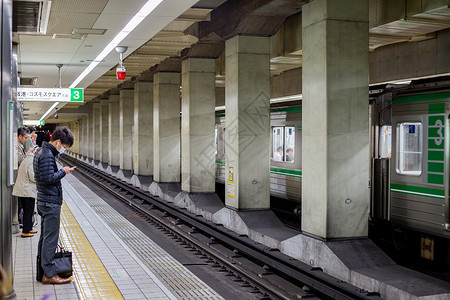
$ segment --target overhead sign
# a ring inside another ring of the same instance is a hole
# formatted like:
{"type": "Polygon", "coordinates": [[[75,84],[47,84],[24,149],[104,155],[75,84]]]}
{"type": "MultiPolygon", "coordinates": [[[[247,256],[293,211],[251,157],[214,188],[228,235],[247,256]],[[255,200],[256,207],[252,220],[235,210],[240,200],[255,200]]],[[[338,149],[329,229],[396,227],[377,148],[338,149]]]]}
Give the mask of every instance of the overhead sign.
{"type": "Polygon", "coordinates": [[[17,100],[24,102],[83,102],[84,98],[84,88],[69,89],[71,88],[17,88],[17,100]]]}

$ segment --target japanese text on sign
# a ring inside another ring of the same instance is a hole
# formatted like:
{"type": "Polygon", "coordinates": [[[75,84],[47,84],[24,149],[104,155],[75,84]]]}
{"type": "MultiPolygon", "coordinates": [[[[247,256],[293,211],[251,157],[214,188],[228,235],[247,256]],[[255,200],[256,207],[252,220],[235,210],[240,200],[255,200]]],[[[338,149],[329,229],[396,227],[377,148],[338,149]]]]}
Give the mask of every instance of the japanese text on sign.
{"type": "Polygon", "coordinates": [[[62,88],[17,88],[17,100],[23,102],[27,101],[34,102],[83,102],[84,90],[81,88],[76,89],[62,88]]]}

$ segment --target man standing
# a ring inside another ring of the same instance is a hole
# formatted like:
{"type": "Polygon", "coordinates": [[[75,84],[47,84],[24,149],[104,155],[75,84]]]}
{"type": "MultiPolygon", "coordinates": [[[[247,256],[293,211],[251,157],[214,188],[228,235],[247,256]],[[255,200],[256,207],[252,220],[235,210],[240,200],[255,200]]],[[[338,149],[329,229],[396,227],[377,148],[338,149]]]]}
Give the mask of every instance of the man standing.
{"type": "Polygon", "coordinates": [[[29,129],[26,127],[23,126],[18,128],[17,133],[18,134],[17,139],[18,143],[17,147],[18,157],[18,164],[20,165],[21,163],[24,159],[26,155],[26,153],[29,149],[24,148],[24,144],[27,140],[29,135],[30,135],[29,129]]]}
{"type": "Polygon", "coordinates": [[[70,282],[69,278],[62,278],[57,275],[54,261],[54,256],[58,241],[60,224],[60,216],[62,201],[62,192],[61,179],[74,170],[68,166],[58,170],[55,157],[65,151],[66,147],[72,146],[74,141],[74,137],[71,131],[66,127],[58,127],[53,133],[49,143],[43,142],[42,147],[37,150],[33,161],[37,191],[37,203],[38,212],[41,217],[41,233],[38,246],[38,255],[41,259],[41,263],[44,273],[42,280],[43,283],[61,284],[70,282]]]}

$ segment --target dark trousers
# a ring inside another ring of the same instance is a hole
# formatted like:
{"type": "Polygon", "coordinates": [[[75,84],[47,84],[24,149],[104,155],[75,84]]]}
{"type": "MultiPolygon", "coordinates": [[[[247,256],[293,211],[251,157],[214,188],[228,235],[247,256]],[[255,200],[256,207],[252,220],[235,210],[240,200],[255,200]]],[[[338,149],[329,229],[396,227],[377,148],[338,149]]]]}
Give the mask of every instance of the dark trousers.
{"type": "Polygon", "coordinates": [[[58,241],[60,225],[60,218],[61,206],[58,204],[50,203],[46,202],[38,201],[37,208],[38,206],[38,212],[41,217],[41,229],[39,242],[38,247],[38,254],[41,258],[41,262],[44,273],[47,278],[50,278],[57,275],[54,263],[53,261],[58,241]]]}
{"type": "Polygon", "coordinates": [[[18,197],[17,199],[18,203],[18,220],[19,224],[23,224],[23,214],[21,218],[21,210],[23,209],[22,204],[22,200],[20,199],[24,199],[22,197],[18,197]]]}
{"type": "Polygon", "coordinates": [[[19,202],[23,203],[22,204],[23,212],[23,226],[22,233],[29,233],[32,228],[32,218],[34,210],[35,204],[35,199],[33,198],[19,197],[19,202]]]}

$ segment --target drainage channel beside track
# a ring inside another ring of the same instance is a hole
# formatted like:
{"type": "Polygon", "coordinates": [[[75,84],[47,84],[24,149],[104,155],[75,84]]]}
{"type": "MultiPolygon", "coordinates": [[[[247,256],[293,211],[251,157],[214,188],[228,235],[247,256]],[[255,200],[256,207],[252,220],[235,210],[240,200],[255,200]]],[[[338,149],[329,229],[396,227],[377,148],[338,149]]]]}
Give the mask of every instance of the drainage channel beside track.
{"type": "Polygon", "coordinates": [[[325,274],[320,268],[312,268],[279,252],[275,249],[271,249],[226,229],[222,226],[215,224],[135,187],[123,182],[88,164],[64,155],[63,160],[77,167],[76,171],[93,181],[118,199],[126,203],[134,210],[177,242],[183,247],[194,253],[220,272],[225,272],[239,285],[258,295],[258,299],[299,299],[303,298],[330,299],[381,299],[379,294],[363,290],[325,274]]]}

